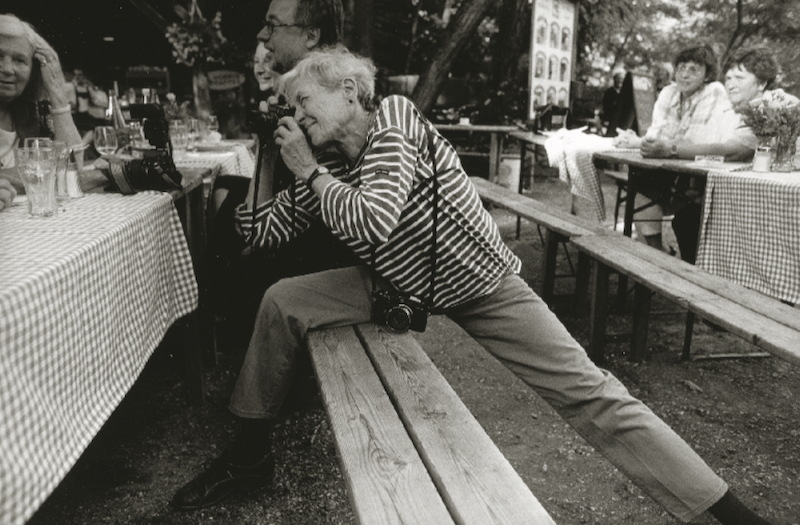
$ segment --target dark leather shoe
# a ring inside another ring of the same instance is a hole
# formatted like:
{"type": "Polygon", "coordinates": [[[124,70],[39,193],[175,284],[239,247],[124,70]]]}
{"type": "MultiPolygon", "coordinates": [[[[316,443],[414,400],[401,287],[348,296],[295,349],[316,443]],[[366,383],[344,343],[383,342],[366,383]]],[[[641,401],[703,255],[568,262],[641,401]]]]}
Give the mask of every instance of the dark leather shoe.
{"type": "Polygon", "coordinates": [[[170,502],[170,506],[180,510],[194,510],[217,504],[227,497],[248,488],[265,485],[272,481],[275,469],[274,456],[270,454],[266,456],[260,461],[250,466],[240,466],[231,462],[228,452],[217,459],[202,473],[178,491],[170,502]]]}

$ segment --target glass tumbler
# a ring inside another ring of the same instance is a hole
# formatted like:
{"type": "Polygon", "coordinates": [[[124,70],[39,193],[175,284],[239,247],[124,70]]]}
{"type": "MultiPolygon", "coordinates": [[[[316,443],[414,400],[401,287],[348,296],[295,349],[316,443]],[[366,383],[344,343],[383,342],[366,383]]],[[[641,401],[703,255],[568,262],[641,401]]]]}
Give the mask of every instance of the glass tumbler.
{"type": "Polygon", "coordinates": [[[28,204],[28,210],[31,216],[38,217],[46,217],[55,214],[57,210],[56,189],[56,176],[57,158],[54,148],[23,148],[15,149],[15,162],[26,192],[28,204]]]}

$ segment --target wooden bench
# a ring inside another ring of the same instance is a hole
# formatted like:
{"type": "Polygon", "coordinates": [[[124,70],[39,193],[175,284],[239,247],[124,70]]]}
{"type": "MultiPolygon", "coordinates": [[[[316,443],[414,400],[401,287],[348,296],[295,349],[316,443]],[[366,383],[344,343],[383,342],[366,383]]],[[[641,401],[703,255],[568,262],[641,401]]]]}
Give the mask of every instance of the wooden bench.
{"type": "MultiPolygon", "coordinates": [[[[547,303],[551,305],[554,298],[554,288],[556,275],[556,262],[559,245],[565,243],[574,237],[601,235],[619,235],[596,222],[590,221],[561,210],[478,177],[471,177],[471,181],[476,188],[482,200],[520,216],[536,224],[545,230],[544,243],[544,255],[541,268],[542,280],[539,296],[547,303]]],[[[581,297],[588,286],[588,275],[589,261],[579,253],[577,267],[574,273],[576,280],[576,297],[581,297]]]]}
{"type": "Polygon", "coordinates": [[[550,524],[554,522],[410,334],[394,334],[370,323],[361,325],[309,332],[308,345],[332,428],[346,484],[358,523],[371,525],[403,523],[424,524],[550,524]]]}
{"type": "Polygon", "coordinates": [[[623,236],[584,236],[572,239],[571,243],[592,259],[591,279],[593,284],[590,300],[590,331],[589,354],[597,362],[603,361],[603,349],[606,337],[606,321],[608,310],[608,276],[611,269],[629,277],[634,281],[634,295],[635,301],[631,350],[635,359],[643,359],[646,355],[650,296],[655,292],[678,304],[689,312],[684,340],[683,357],[688,360],[695,314],[712,322],[765,351],[800,366],[800,317],[797,310],[779,301],[707,272],[695,266],[623,236]]]}

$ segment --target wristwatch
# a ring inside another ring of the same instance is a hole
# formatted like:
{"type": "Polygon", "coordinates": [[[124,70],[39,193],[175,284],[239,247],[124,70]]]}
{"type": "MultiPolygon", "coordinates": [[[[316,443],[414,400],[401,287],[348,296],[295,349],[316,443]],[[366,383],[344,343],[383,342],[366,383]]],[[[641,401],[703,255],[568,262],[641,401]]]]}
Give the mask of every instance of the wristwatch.
{"type": "Polygon", "coordinates": [[[322,166],[318,166],[312,173],[306,181],[306,184],[309,190],[313,192],[313,182],[320,176],[324,174],[329,174],[330,172],[326,167],[322,166]]]}
{"type": "Polygon", "coordinates": [[[677,143],[674,143],[671,145],[670,152],[672,158],[677,158],[678,156],[678,152],[677,143]]]}

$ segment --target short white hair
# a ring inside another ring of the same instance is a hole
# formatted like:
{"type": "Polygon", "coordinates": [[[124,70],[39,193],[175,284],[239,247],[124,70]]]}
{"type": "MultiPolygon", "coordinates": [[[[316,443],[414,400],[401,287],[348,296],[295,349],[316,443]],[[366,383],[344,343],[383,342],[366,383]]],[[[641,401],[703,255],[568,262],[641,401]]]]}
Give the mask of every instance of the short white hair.
{"type": "Polygon", "coordinates": [[[331,90],[339,88],[346,79],[350,79],[356,84],[358,92],[357,98],[364,109],[371,110],[375,108],[375,77],[377,69],[371,60],[353,53],[342,46],[335,46],[312,51],[291,70],[282,77],[277,90],[289,98],[291,94],[297,92],[297,85],[309,80],[313,80],[321,86],[331,90]]]}

